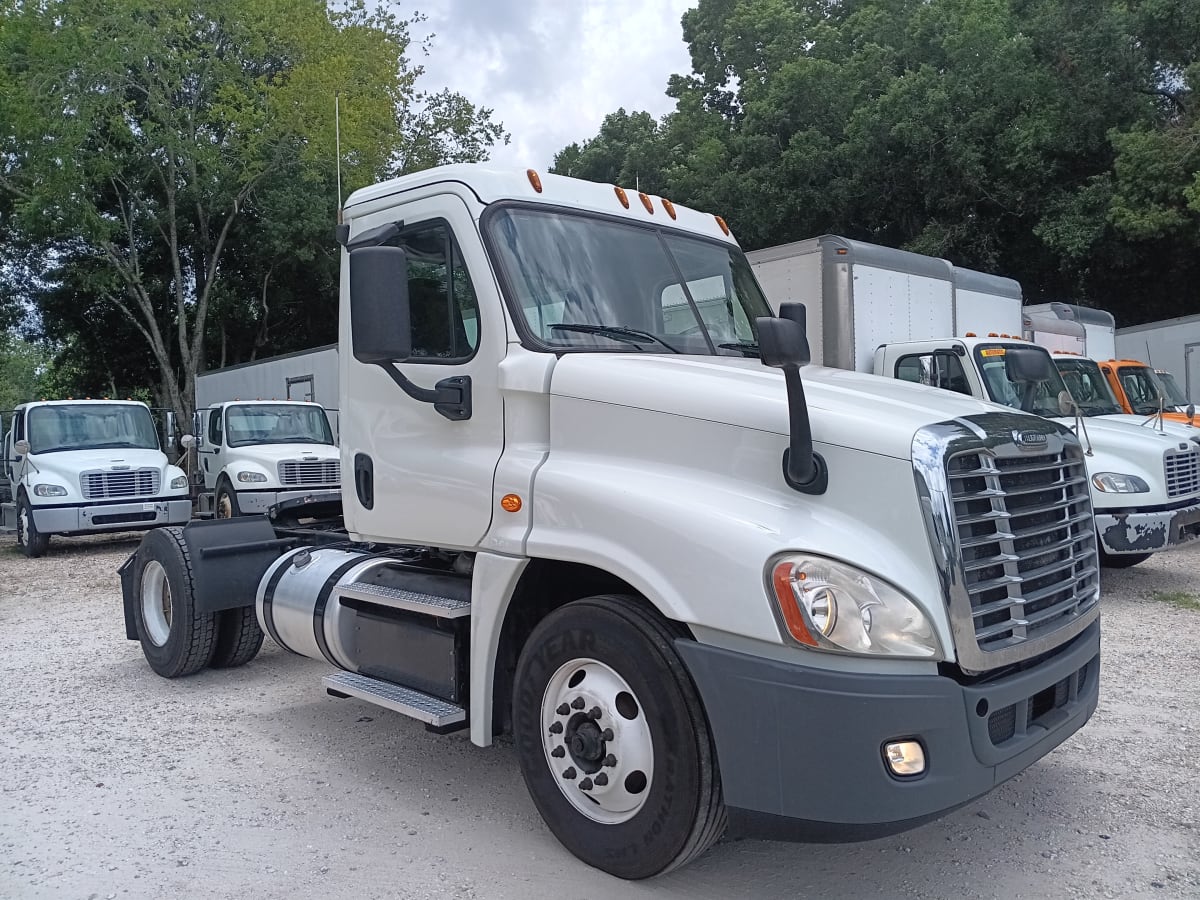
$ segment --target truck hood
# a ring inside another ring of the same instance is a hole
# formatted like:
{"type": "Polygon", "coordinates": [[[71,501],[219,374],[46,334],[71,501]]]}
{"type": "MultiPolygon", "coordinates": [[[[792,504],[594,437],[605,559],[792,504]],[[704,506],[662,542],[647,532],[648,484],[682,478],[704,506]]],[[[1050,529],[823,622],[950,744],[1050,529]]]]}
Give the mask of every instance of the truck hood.
{"type": "Polygon", "coordinates": [[[322,460],[339,459],[340,452],[337,446],[324,444],[257,444],[238,447],[232,447],[227,450],[229,460],[252,460],[274,468],[279,461],[311,458],[322,460]]]}
{"type": "MultiPolygon", "coordinates": [[[[784,435],[788,434],[787,395],[782,371],[763,366],[758,360],[719,357],[607,354],[565,354],[555,365],[550,390],[552,395],[655,411],[784,435]]],[[[1012,413],[1011,409],[940,389],[845,370],[806,366],[801,371],[815,442],[877,453],[909,460],[915,431],[931,423],[992,412],[1012,413]]]]}
{"type": "Polygon", "coordinates": [[[166,456],[158,449],[108,448],[104,449],[60,451],[49,453],[31,453],[29,459],[34,467],[44,470],[52,470],[59,473],[76,473],[88,470],[99,469],[110,470],[116,467],[127,467],[131,469],[148,468],[163,469],[167,464],[166,456]]]}
{"type": "MultiPolygon", "coordinates": [[[[1168,429],[1163,433],[1149,426],[1142,426],[1137,416],[1103,416],[1084,419],[1085,429],[1093,444],[1109,452],[1128,456],[1132,459],[1161,458],[1164,452],[1195,449],[1196,442],[1191,441],[1188,432],[1168,429]]],[[[1075,423],[1073,418],[1055,418],[1057,422],[1073,430],[1075,423]]]]}
{"type": "MultiPolygon", "coordinates": [[[[1162,432],[1171,436],[1200,442],[1200,417],[1196,418],[1197,425],[1193,425],[1165,418],[1162,423],[1162,432]]],[[[1110,422],[1116,422],[1135,426],[1152,432],[1159,433],[1159,427],[1155,417],[1126,414],[1111,414],[1094,418],[1110,422]]],[[[1093,417],[1087,420],[1090,428],[1093,417]]]]}

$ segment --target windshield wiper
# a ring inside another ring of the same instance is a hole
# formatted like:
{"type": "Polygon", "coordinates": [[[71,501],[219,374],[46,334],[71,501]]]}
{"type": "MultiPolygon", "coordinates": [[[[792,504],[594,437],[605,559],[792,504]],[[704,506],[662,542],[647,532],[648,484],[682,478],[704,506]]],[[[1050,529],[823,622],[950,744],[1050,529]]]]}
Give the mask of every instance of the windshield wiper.
{"type": "Polygon", "coordinates": [[[760,355],[760,351],[758,342],[746,341],[740,342],[731,342],[717,344],[718,348],[723,349],[737,350],[747,354],[760,355]]]}
{"type": "Polygon", "coordinates": [[[647,341],[661,345],[674,353],[683,352],[661,338],[649,332],[620,326],[564,323],[550,325],[551,330],[557,329],[582,333],[596,334],[635,345],[642,349],[640,343],[647,341]],[[643,341],[634,340],[640,337],[643,341]]]}

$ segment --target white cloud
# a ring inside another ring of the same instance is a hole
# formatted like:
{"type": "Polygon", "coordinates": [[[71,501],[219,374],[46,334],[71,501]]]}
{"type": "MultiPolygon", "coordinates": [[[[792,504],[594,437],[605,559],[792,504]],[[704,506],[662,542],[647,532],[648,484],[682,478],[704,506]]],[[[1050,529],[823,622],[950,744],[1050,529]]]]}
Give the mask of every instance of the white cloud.
{"type": "Polygon", "coordinates": [[[493,150],[492,160],[507,165],[546,168],[563,145],[594,137],[605,115],[621,107],[660,116],[673,108],[673,101],[664,94],[670,74],[690,72],[690,62],[679,19],[697,0],[525,0],[443,0],[436,11],[422,10],[429,20],[413,28],[414,38],[435,34],[430,55],[418,61],[426,67],[420,86],[429,91],[447,87],[462,93],[475,103],[490,108],[511,134],[511,144],[493,150]]]}

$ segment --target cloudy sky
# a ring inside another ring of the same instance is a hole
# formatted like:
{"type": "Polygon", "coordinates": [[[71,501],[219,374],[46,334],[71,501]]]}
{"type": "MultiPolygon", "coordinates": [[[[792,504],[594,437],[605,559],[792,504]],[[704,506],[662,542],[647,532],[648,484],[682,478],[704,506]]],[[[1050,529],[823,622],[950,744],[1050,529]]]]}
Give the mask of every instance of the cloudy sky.
{"type": "Polygon", "coordinates": [[[509,146],[495,148],[491,159],[506,165],[548,168],[555,153],[568,143],[594,137],[604,116],[617,109],[646,110],[658,117],[674,107],[664,91],[670,74],[691,72],[690,60],[681,34],[680,17],[695,0],[439,0],[433,8],[421,8],[428,20],[412,29],[415,39],[431,32],[435,35],[430,55],[421,61],[427,71],[420,84],[433,91],[445,86],[460,92],[479,105],[491,107],[512,136],[509,146]]]}

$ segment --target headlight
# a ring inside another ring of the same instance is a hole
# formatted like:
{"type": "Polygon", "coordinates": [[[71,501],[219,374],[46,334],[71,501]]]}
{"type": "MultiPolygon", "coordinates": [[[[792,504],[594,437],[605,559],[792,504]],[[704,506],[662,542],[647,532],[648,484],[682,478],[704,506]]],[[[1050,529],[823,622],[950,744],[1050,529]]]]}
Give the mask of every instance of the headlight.
{"type": "Polygon", "coordinates": [[[170,488],[174,490],[177,489],[182,489],[187,487],[187,478],[185,474],[172,479],[170,483],[170,488]]]}
{"type": "Polygon", "coordinates": [[[942,658],[939,645],[930,622],[918,607],[893,586],[851,566],[817,556],[791,555],[776,561],[768,570],[769,581],[788,633],[798,642],[813,648],[854,653],[924,658],[942,658]]]}
{"type": "Polygon", "coordinates": [[[1140,493],[1149,492],[1149,485],[1143,480],[1135,476],[1116,473],[1096,473],[1092,478],[1092,482],[1098,491],[1110,493],[1140,493]]]}
{"type": "Polygon", "coordinates": [[[50,484],[38,484],[34,486],[34,495],[42,497],[67,496],[67,488],[58,485],[50,484]]]}
{"type": "Polygon", "coordinates": [[[266,475],[260,473],[248,471],[244,471],[237,474],[237,481],[244,483],[260,483],[268,480],[266,475]]]}

